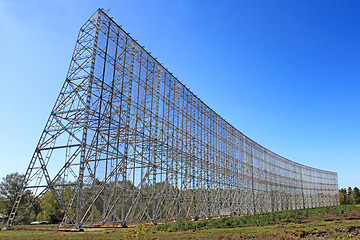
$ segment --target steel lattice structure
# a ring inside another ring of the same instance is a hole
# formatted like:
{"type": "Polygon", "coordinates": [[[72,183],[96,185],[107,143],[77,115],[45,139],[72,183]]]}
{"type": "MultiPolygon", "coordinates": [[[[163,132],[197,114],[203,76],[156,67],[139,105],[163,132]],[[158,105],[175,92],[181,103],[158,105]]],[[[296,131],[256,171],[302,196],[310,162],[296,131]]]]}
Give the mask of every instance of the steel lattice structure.
{"type": "Polygon", "coordinates": [[[274,153],[255,142],[233,127],[204,103],[178,80],[106,14],[100,9],[81,27],[67,77],[39,141],[26,173],[22,189],[19,193],[9,218],[7,229],[11,226],[16,217],[19,204],[25,189],[31,189],[35,197],[28,207],[40,199],[48,190],[52,192],[65,212],[64,221],[79,227],[85,224],[106,223],[119,223],[149,221],[208,218],[216,216],[245,214],[293,209],[338,205],[337,173],[313,168],[291,161],[274,153]],[[65,197],[65,189],[71,189],[71,197],[65,197]]]}

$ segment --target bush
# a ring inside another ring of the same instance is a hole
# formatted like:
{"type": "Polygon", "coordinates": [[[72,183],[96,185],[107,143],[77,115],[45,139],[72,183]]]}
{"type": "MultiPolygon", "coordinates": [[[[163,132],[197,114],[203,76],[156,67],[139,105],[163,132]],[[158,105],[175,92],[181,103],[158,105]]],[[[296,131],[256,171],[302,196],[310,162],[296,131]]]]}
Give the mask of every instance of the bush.
{"type": "Polygon", "coordinates": [[[223,217],[219,219],[203,220],[194,222],[188,221],[178,221],[173,224],[166,223],[162,225],[158,225],[155,230],[162,231],[170,231],[189,230],[214,227],[221,228],[226,228],[241,227],[245,225],[251,225],[264,226],[268,225],[273,224],[280,221],[295,222],[299,221],[301,218],[305,218],[311,215],[315,216],[319,218],[323,218],[326,213],[332,213],[338,215],[355,210],[359,210],[359,207],[352,205],[341,205],[343,206],[325,207],[321,208],[305,209],[290,210],[277,212],[263,213],[238,217],[223,217]]]}
{"type": "Polygon", "coordinates": [[[124,235],[125,239],[134,240],[151,240],[155,239],[153,232],[152,233],[151,229],[147,228],[146,227],[142,225],[138,225],[133,229],[127,229],[124,231],[124,235]]]}

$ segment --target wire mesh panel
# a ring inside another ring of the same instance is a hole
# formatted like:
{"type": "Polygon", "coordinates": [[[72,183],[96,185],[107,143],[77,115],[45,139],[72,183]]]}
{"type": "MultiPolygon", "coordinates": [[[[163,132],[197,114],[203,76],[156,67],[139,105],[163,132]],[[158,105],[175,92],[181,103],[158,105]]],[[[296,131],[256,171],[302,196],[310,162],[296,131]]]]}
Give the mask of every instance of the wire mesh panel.
{"type": "MultiPolygon", "coordinates": [[[[284,158],[263,147],[240,132],[218,115],[180,82],[100,9],[81,28],[67,77],[26,173],[22,191],[18,194],[17,202],[26,188],[32,188],[35,196],[30,206],[50,190],[65,211],[64,223],[69,222],[75,225],[106,223],[119,223],[167,220],[208,218],[217,216],[245,214],[334,205],[338,204],[336,173],[308,167],[284,158]]],[[[8,223],[9,227],[16,216],[18,203],[16,202],[8,223]]]]}

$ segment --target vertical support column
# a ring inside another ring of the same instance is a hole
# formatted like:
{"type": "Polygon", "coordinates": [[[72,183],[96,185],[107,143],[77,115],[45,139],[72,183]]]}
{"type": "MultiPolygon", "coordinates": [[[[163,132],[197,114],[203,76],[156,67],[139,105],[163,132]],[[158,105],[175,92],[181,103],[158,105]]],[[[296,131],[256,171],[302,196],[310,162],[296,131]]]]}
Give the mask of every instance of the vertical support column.
{"type": "Polygon", "coordinates": [[[130,127],[131,108],[132,102],[132,86],[134,65],[135,55],[135,43],[132,42],[130,47],[131,51],[130,56],[131,60],[130,61],[129,78],[128,87],[128,95],[126,98],[126,105],[127,107],[125,111],[126,116],[125,123],[125,136],[124,147],[123,168],[123,174],[122,178],[123,184],[123,196],[122,211],[123,209],[122,216],[122,227],[127,227],[126,222],[126,213],[127,209],[126,209],[127,187],[127,181],[128,155],[130,140],[129,141],[130,127]]]}
{"type": "Polygon", "coordinates": [[[180,166],[179,163],[181,154],[179,149],[180,133],[179,135],[180,130],[179,111],[180,113],[180,90],[181,86],[180,84],[176,82],[174,88],[175,88],[176,106],[174,107],[174,111],[176,111],[176,126],[175,124],[176,132],[175,138],[176,143],[175,152],[176,163],[175,172],[175,176],[176,196],[176,220],[179,221],[180,219],[180,206],[179,199],[180,187],[178,183],[179,179],[179,174],[181,174],[180,166]],[[176,109],[177,106],[179,109],[176,109]]]}
{"type": "Polygon", "coordinates": [[[157,162],[156,163],[157,157],[158,138],[158,134],[159,110],[159,98],[160,92],[159,94],[160,83],[160,79],[161,69],[159,65],[153,67],[157,69],[153,71],[156,71],[156,88],[155,97],[155,108],[154,118],[155,120],[154,133],[153,160],[153,188],[154,186],[153,199],[154,203],[153,208],[153,224],[157,226],[157,200],[156,191],[157,193],[156,184],[156,180],[157,162]]]}
{"type": "Polygon", "coordinates": [[[86,159],[87,139],[87,132],[89,125],[89,118],[91,103],[92,87],[94,79],[94,74],[95,64],[97,52],[97,47],[99,35],[100,27],[102,12],[98,9],[95,30],[94,45],[93,43],[92,57],[88,84],[87,88],[87,92],[84,121],[84,127],[81,146],[81,152],[79,170],[78,180],[77,187],[77,206],[76,223],[74,227],[80,231],[84,231],[82,229],[82,225],[81,221],[82,217],[82,207],[83,181],[85,166],[86,159]]]}
{"type": "Polygon", "coordinates": [[[264,206],[263,212],[268,212],[270,208],[270,203],[271,199],[268,189],[268,168],[267,170],[268,164],[267,165],[266,162],[265,158],[267,154],[266,149],[263,149],[262,153],[263,155],[262,159],[264,166],[264,172],[265,178],[264,182],[265,186],[265,193],[262,195],[267,199],[263,199],[265,200],[264,203],[266,203],[266,206],[264,206]]]}
{"type": "Polygon", "coordinates": [[[249,186],[248,177],[250,174],[248,170],[250,166],[248,166],[247,155],[247,140],[245,136],[245,135],[242,134],[242,139],[243,149],[242,147],[243,155],[243,170],[242,168],[243,174],[243,181],[245,186],[246,184],[246,188],[244,190],[244,194],[245,194],[244,198],[246,198],[243,205],[246,209],[246,213],[244,210],[244,213],[249,214],[250,200],[248,191],[250,191],[249,186]]]}
{"type": "Polygon", "coordinates": [[[220,124],[219,117],[215,115],[216,127],[216,140],[215,147],[216,151],[215,155],[216,157],[213,172],[214,170],[216,178],[215,176],[216,190],[214,191],[216,194],[216,198],[215,196],[216,202],[216,207],[218,212],[218,216],[222,215],[221,214],[220,210],[222,205],[221,198],[221,186],[222,188],[221,179],[221,141],[221,137],[220,132],[221,132],[220,128],[221,128],[220,124]]]}
{"type": "MultiPolygon", "coordinates": [[[[97,122],[96,133],[96,139],[95,148],[99,150],[99,136],[101,133],[102,127],[100,126],[104,123],[102,118],[103,110],[105,102],[104,97],[104,86],[106,67],[107,62],[108,52],[109,37],[107,37],[106,40],[106,45],[104,51],[104,63],[102,69],[101,87],[100,91],[99,102],[97,122]]],[[[108,146],[106,152],[107,156],[105,162],[105,174],[104,179],[106,180],[107,178],[108,164],[108,146]]],[[[98,157],[98,155],[101,160],[101,157],[102,153],[98,152],[95,155],[95,162],[99,161],[98,157]]],[[[110,21],[107,28],[107,35],[109,36],[111,23],[110,21]]],[[[103,209],[106,209],[106,196],[104,196],[103,207],[103,209]]],[[[104,195],[106,195],[106,189],[107,185],[105,181],[104,190],[104,195]]],[[[92,221],[93,223],[93,218],[94,214],[92,214],[92,221]]],[[[95,175],[93,181],[94,183],[95,181],[95,175]]],[[[100,144],[102,144],[101,139],[100,140],[100,144]]],[[[95,169],[94,174],[97,173],[95,169]]]]}
{"type": "Polygon", "coordinates": [[[336,200],[335,198],[335,203],[336,205],[340,205],[339,196],[338,188],[339,190],[338,185],[338,178],[337,173],[333,173],[335,174],[336,184],[336,188],[333,190],[336,192],[335,196],[336,200]]]}
{"type": "Polygon", "coordinates": [[[254,179],[254,164],[253,147],[253,143],[254,142],[250,141],[251,155],[251,176],[252,190],[252,194],[253,208],[253,212],[255,215],[256,211],[255,198],[254,179]]]}
{"type": "Polygon", "coordinates": [[[197,133],[196,134],[197,141],[196,148],[196,157],[197,161],[196,168],[196,184],[197,200],[198,204],[197,209],[198,207],[197,216],[198,218],[204,215],[204,205],[205,201],[204,200],[204,174],[205,166],[204,164],[205,160],[204,155],[204,150],[203,146],[204,142],[203,135],[204,137],[203,130],[203,113],[201,103],[198,98],[196,98],[195,105],[197,113],[196,124],[197,133]]]}
{"type": "MultiPolygon", "coordinates": [[[[114,98],[115,79],[116,73],[117,57],[118,59],[117,52],[118,48],[116,47],[115,50],[115,52],[109,51],[109,55],[114,58],[113,64],[111,64],[113,68],[110,91],[109,93],[110,97],[108,104],[109,110],[109,114],[108,112],[109,119],[107,123],[109,128],[106,131],[107,138],[106,155],[106,168],[105,179],[109,179],[109,181],[114,181],[113,185],[107,200],[104,203],[104,210],[103,217],[102,221],[106,221],[110,214],[109,208],[113,207],[112,202],[116,191],[117,179],[118,176],[111,176],[111,173],[108,176],[108,169],[109,167],[112,173],[113,169],[114,159],[114,155],[110,148],[110,143],[112,135],[111,130],[113,122],[113,112],[114,106],[113,102],[114,98]],[[110,167],[107,165],[110,157],[110,167]]],[[[112,40],[116,41],[116,45],[117,46],[119,42],[119,30],[118,28],[115,35],[117,37],[112,39],[112,40]]],[[[109,22],[108,33],[110,37],[110,30],[113,23],[109,22]]],[[[104,64],[103,79],[105,76],[105,61],[104,60],[104,64]]],[[[107,38],[106,48],[108,49],[108,40],[107,38]]],[[[113,215],[110,216],[113,218],[113,215]]]]}
{"type": "Polygon", "coordinates": [[[179,207],[179,212],[183,214],[181,217],[187,217],[185,206],[187,199],[187,193],[185,192],[187,184],[185,182],[188,177],[187,172],[187,156],[186,154],[188,138],[187,133],[187,121],[188,123],[187,114],[187,101],[186,90],[179,82],[179,91],[180,103],[178,111],[180,111],[181,117],[181,122],[178,136],[180,140],[179,144],[181,145],[179,152],[180,156],[178,157],[180,164],[179,168],[180,180],[180,184],[179,191],[181,195],[178,195],[178,202],[180,206],[181,203],[181,208],[179,207]]]}
{"type": "Polygon", "coordinates": [[[228,142],[229,159],[230,161],[228,169],[229,170],[228,174],[230,174],[229,178],[230,182],[231,180],[229,190],[231,198],[230,205],[230,216],[235,215],[236,215],[235,191],[236,171],[236,167],[234,163],[235,159],[234,149],[233,145],[235,142],[234,133],[235,132],[231,131],[231,126],[228,126],[228,133],[229,137],[228,142]]]}
{"type": "Polygon", "coordinates": [[[303,178],[302,165],[300,165],[300,169],[301,181],[301,188],[302,200],[303,204],[301,205],[303,205],[303,209],[305,209],[305,200],[304,193],[303,178]]]}
{"type": "Polygon", "coordinates": [[[211,173],[210,175],[210,171],[211,151],[212,153],[211,144],[211,119],[210,121],[211,114],[209,110],[210,109],[205,109],[206,129],[206,174],[207,194],[206,192],[207,200],[207,218],[210,219],[211,219],[211,204],[210,199],[211,201],[210,194],[211,184],[210,179],[211,173]]]}
{"type": "Polygon", "coordinates": [[[194,183],[198,180],[196,178],[197,176],[196,169],[197,157],[196,159],[197,140],[196,136],[197,136],[196,105],[196,98],[192,94],[190,95],[191,101],[192,114],[191,125],[192,132],[191,137],[191,145],[190,143],[191,149],[191,162],[192,170],[191,168],[192,188],[192,197],[193,213],[193,217],[194,221],[198,221],[197,210],[197,201],[196,196],[197,190],[195,189],[196,187],[196,183],[194,183]]]}

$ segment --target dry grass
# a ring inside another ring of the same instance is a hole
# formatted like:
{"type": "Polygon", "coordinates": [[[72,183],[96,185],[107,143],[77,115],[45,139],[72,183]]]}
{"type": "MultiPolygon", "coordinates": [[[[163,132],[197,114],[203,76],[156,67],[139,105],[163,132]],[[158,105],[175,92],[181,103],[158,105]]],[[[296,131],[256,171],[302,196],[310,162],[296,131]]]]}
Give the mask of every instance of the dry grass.
{"type": "Polygon", "coordinates": [[[204,220],[196,222],[187,221],[169,224],[163,224],[157,227],[151,227],[138,226],[134,228],[126,229],[106,227],[87,229],[83,232],[72,232],[60,231],[56,225],[28,226],[15,226],[13,231],[0,231],[0,239],[262,239],[260,240],[272,239],[360,239],[360,206],[337,206],[339,207],[298,210],[260,214],[248,216],[215,219],[213,220],[204,220]]]}

